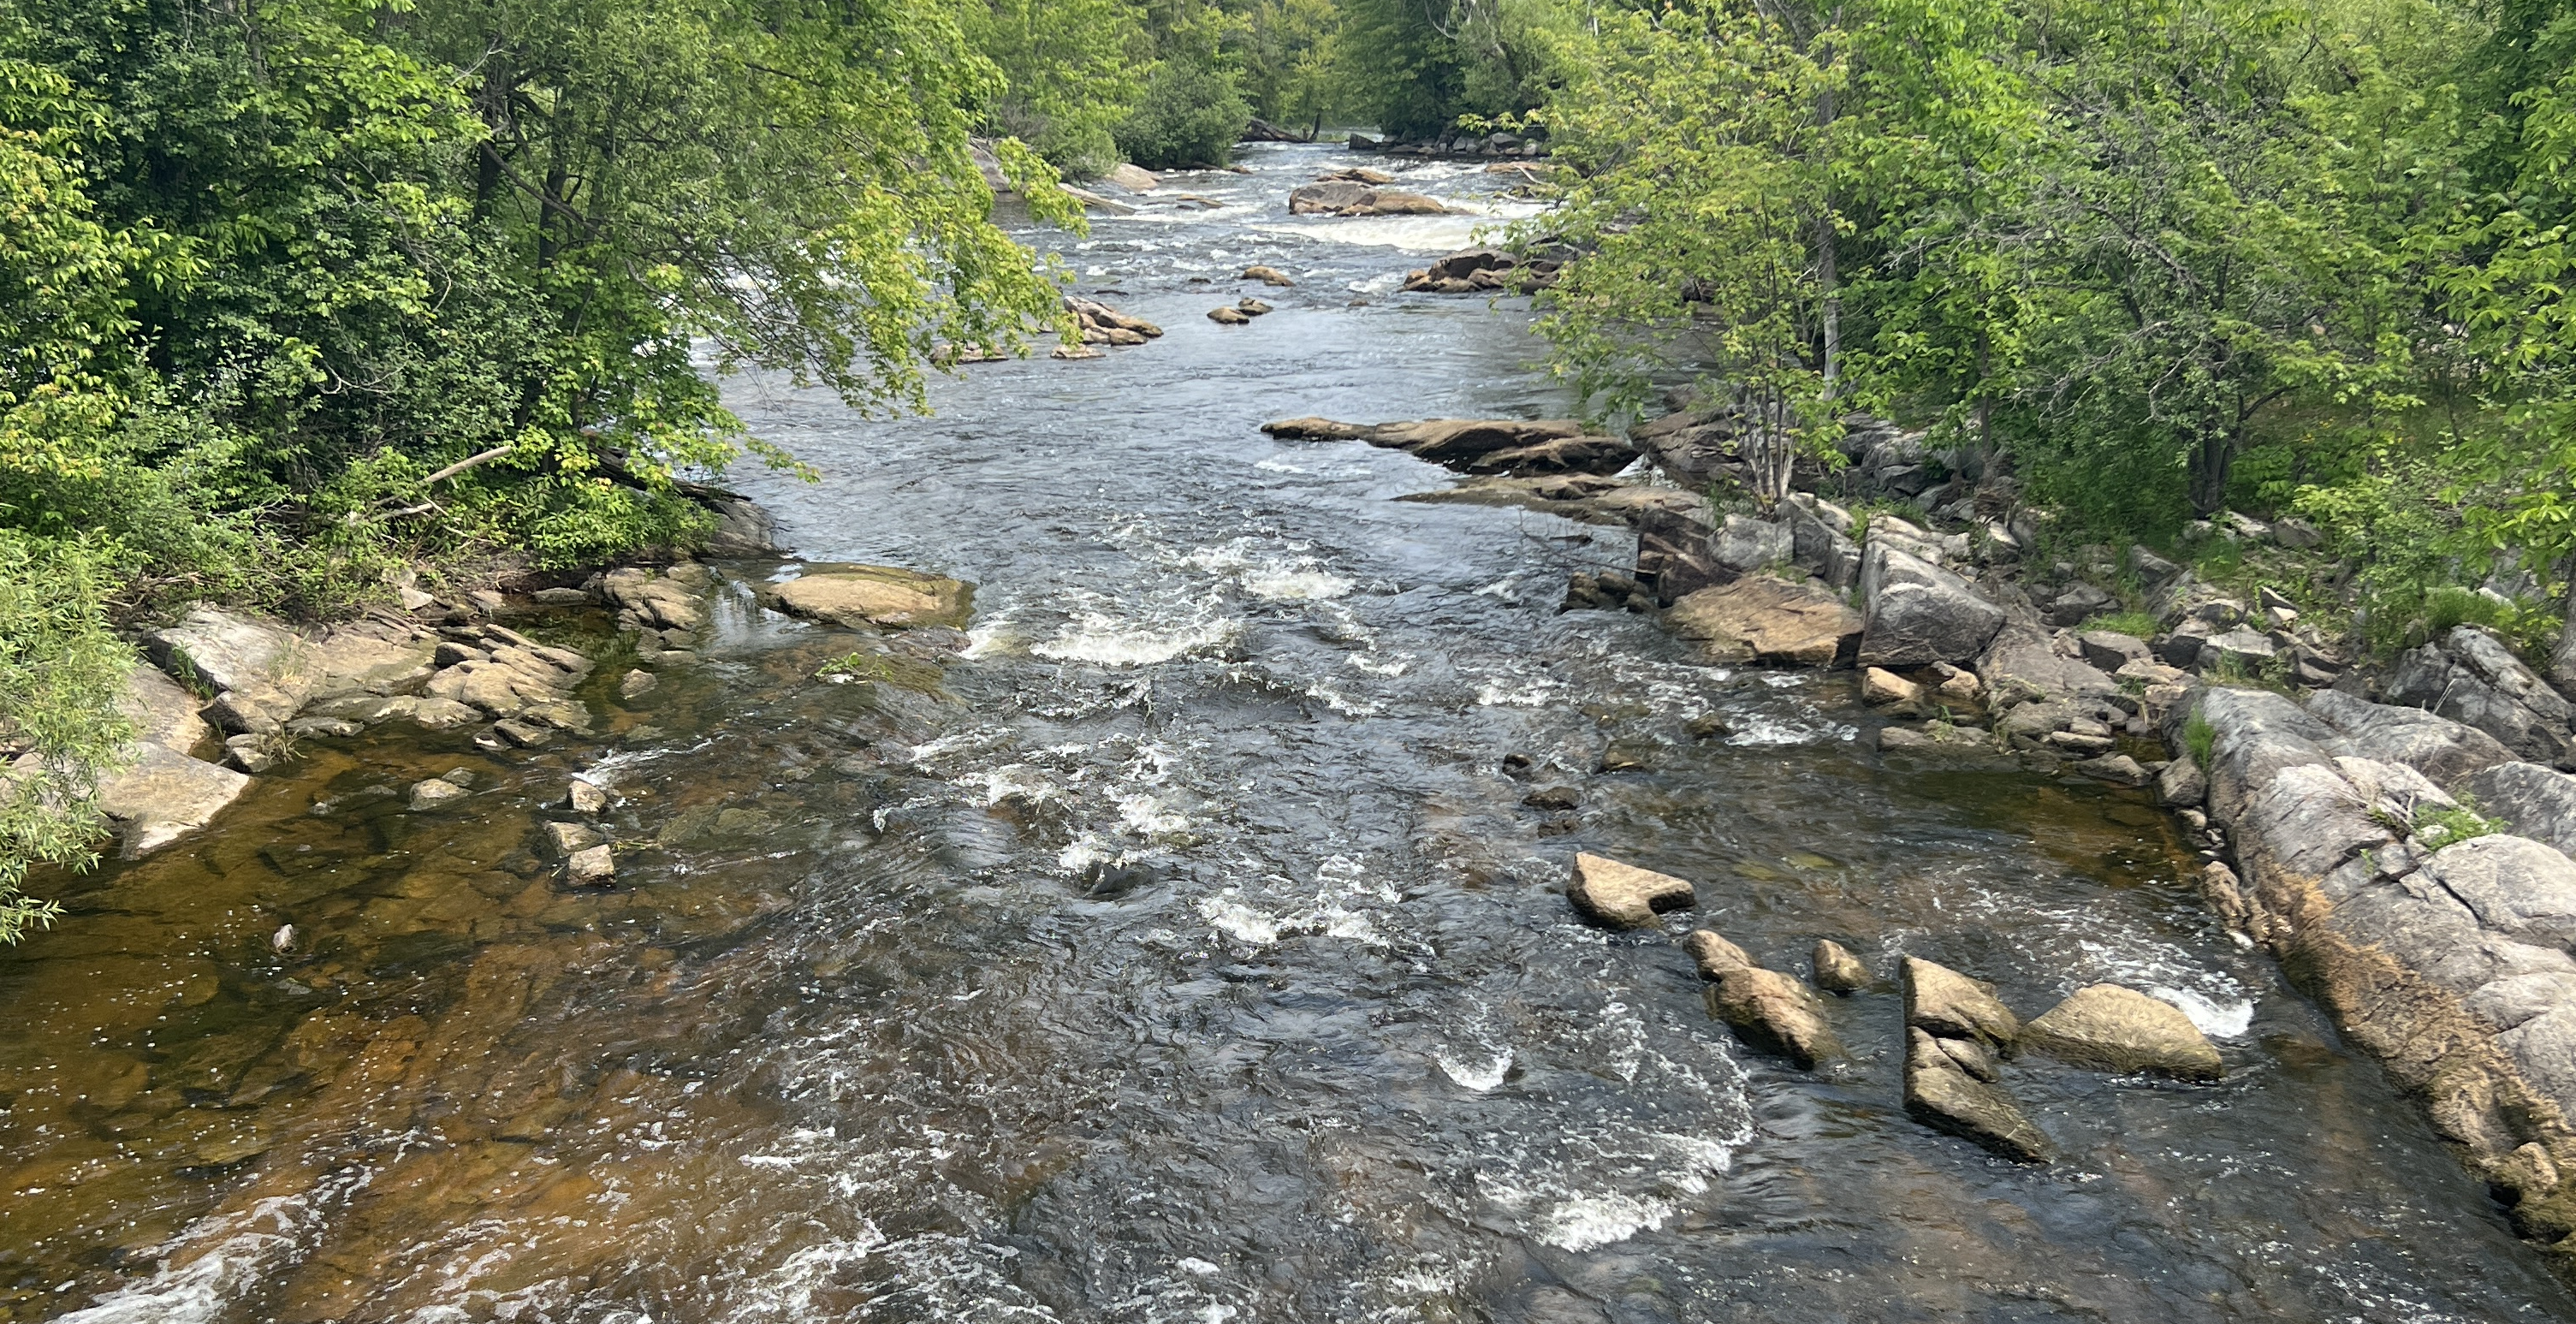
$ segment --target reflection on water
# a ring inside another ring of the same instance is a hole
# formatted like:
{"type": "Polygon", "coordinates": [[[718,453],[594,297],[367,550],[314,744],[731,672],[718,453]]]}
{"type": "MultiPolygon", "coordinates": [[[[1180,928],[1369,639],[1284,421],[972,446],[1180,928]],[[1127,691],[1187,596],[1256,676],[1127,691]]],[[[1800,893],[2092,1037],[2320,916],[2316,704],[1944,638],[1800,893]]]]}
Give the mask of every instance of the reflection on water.
{"type": "Polygon", "coordinates": [[[2197,907],[2163,821],[2131,794],[1996,766],[1885,766],[1866,751],[1847,679],[1701,667],[1637,617],[1552,611],[1565,572],[1624,561],[1620,538],[1531,514],[1389,501],[1446,479],[1397,453],[1263,439],[1262,419],[1310,412],[1362,419],[1561,409],[1512,313],[1475,300],[1362,296],[1420,258],[1284,218],[1283,192],[1330,154],[1275,147],[1246,175],[1175,181],[1224,207],[1104,222],[1075,260],[1169,336],[1097,361],[985,364],[941,391],[938,418],[874,423],[774,382],[738,392],[755,426],[825,468],[818,487],[755,479],[807,556],[905,563],[978,581],[981,616],[941,695],[809,678],[857,640],[731,606],[703,661],[622,703],[609,656],[584,696],[609,720],[591,743],[493,755],[438,735],[314,743],[289,775],[265,778],[213,835],[76,883],[65,923],[0,958],[0,1191],[8,1318],[101,1321],[1095,1321],[2576,1319],[2573,1304],[2376,1072],[2197,907]],[[1696,878],[1705,921],[1783,969],[1831,935],[1884,971],[1915,952],[1990,978],[2026,1014],[2100,979],[2160,990],[2219,1040],[2229,1078],[2200,1089],[2017,1063],[2007,1081],[2069,1157],[2052,1169],[2013,1168],[1912,1124],[1897,1105],[1898,1005],[1885,986],[1830,1009],[1858,1060],[1815,1077],[1745,1053],[1707,1019],[1688,959],[1663,939],[1583,928],[1555,889],[1579,848],[1696,878]],[[567,891],[542,855],[541,824],[581,769],[614,788],[620,888],[567,891]],[[1205,321],[1254,260],[1299,276],[1249,328],[1205,321]],[[400,788],[459,766],[477,774],[470,798],[414,814],[400,788]],[[1610,741],[1647,752],[1642,771],[1596,774],[1610,741]],[[1579,809],[1531,809],[1529,791],[1562,784],[1579,809]],[[1694,741],[1685,724],[1714,711],[1735,735],[1694,741]]]}

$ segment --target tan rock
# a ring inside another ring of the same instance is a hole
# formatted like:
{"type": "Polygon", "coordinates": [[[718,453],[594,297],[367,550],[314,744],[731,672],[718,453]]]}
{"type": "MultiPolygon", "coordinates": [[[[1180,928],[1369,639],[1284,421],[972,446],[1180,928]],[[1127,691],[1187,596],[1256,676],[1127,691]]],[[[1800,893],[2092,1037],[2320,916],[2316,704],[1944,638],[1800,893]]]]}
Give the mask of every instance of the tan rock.
{"type": "Polygon", "coordinates": [[[1295,283],[1283,272],[1272,266],[1256,264],[1245,268],[1240,274],[1239,279],[1256,280],[1277,287],[1290,287],[1295,283]]]}
{"type": "Polygon", "coordinates": [[[467,787],[454,781],[442,778],[433,778],[414,784],[411,789],[408,802],[410,810],[417,811],[435,808],[465,797],[469,792],[467,787]]]}
{"type": "Polygon", "coordinates": [[[567,862],[567,875],[570,881],[576,884],[604,882],[613,878],[616,870],[612,847],[604,844],[590,847],[572,855],[567,862]]]}
{"type": "Polygon", "coordinates": [[[1733,970],[1752,967],[1754,963],[1742,949],[1714,931],[1702,929],[1691,932],[1683,939],[1682,946],[1693,957],[1699,974],[1703,979],[1714,980],[1733,970]]]}
{"type": "Polygon", "coordinates": [[[1872,980],[1867,965],[1846,948],[1830,939],[1818,939],[1810,957],[1817,987],[1836,993],[1847,993],[1866,988],[1872,980]]]}
{"type": "Polygon", "coordinates": [[[2022,1028],[2019,1042],[2024,1046],[2076,1064],[2116,1072],[2161,1074],[2184,1080],[2216,1081],[2224,1070],[2218,1051],[2182,1011],[2159,999],[2118,985],[2098,984],[2082,988],[2022,1028]]]}
{"type": "Polygon", "coordinates": [[[1862,696],[1865,702],[1875,706],[1917,703],[1925,695],[1925,686],[1878,667],[1867,667],[1862,672],[1862,696]]]}
{"type": "Polygon", "coordinates": [[[567,802],[572,812],[595,816],[607,810],[609,800],[606,791],[595,783],[583,778],[576,777],[570,780],[567,802]]]}
{"type": "Polygon", "coordinates": [[[1700,642],[1708,654],[1717,659],[1808,666],[1830,665],[1855,644],[1862,630],[1862,618],[1829,589],[1814,583],[1793,583],[1768,574],[1752,574],[1723,585],[1702,589],[1681,598],[1665,614],[1666,625],[1678,636],[1700,642]]]}
{"type": "Polygon", "coordinates": [[[203,826],[245,789],[250,779],[244,774],[195,759],[148,740],[129,747],[134,761],[98,780],[98,802],[102,811],[118,824],[125,854],[130,857],[143,855],[203,826]]]}
{"type": "Polygon", "coordinates": [[[557,857],[569,860],[592,848],[602,845],[603,839],[598,831],[586,825],[560,822],[550,822],[544,825],[544,832],[549,850],[557,857]]]}
{"type": "Polygon", "coordinates": [[[1654,925],[1657,911],[1686,907],[1695,903],[1695,891],[1688,881],[1586,853],[1576,856],[1569,895],[1576,907],[1597,921],[1614,928],[1639,928],[1654,925]]]}
{"type": "Polygon", "coordinates": [[[761,586],[758,597],[764,607],[849,628],[868,626],[896,628],[932,625],[963,626],[972,614],[972,586],[953,579],[896,568],[845,563],[813,563],[799,579],[761,586]]]}
{"type": "Polygon", "coordinates": [[[157,669],[140,666],[132,668],[118,702],[120,712],[127,718],[136,739],[159,744],[184,755],[211,736],[213,732],[199,714],[201,701],[157,669]]]}
{"type": "Polygon", "coordinates": [[[620,680],[619,693],[622,698],[634,699],[650,692],[658,685],[658,678],[654,673],[638,669],[631,669],[620,680]]]}
{"type": "Polygon", "coordinates": [[[1208,311],[1207,316],[1210,320],[1227,325],[1240,325],[1248,323],[1252,320],[1251,315],[1237,308],[1230,306],[1225,306],[1208,311]]]}
{"type": "Polygon", "coordinates": [[[2021,1029],[2019,1019],[1994,996],[1991,987],[1939,964],[1910,956],[1900,964],[1907,1024],[1941,1037],[1973,1039],[2008,1053],[2021,1029]]]}
{"type": "Polygon", "coordinates": [[[1904,1078],[1904,1100],[1909,1112],[1935,1129],[1966,1138],[2006,1158],[2025,1163],[2046,1163],[2054,1151],[2050,1142],[1999,1086],[1973,1077],[1946,1051],[1945,1046],[1919,1028],[1909,1028],[1904,1078]]]}
{"type": "Polygon", "coordinates": [[[1758,1050],[1787,1056],[1801,1068],[1812,1070],[1819,1062],[1844,1055],[1843,1047],[1832,1030],[1812,989],[1783,973],[1745,965],[1725,971],[1710,993],[1711,1007],[1743,1041],[1758,1050]]]}

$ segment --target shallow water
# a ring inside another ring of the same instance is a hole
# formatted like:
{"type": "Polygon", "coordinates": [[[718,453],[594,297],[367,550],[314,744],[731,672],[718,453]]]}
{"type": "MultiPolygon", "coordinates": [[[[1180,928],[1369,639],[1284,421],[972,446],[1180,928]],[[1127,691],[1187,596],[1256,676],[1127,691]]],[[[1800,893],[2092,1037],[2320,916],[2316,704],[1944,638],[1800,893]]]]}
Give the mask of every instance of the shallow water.
{"type": "MultiPolygon", "coordinates": [[[[740,387],[752,424],[825,470],[820,485],[750,477],[805,556],[912,564],[979,583],[975,644],[935,695],[809,679],[850,637],[763,615],[732,585],[705,660],[622,705],[610,655],[587,693],[607,729],[556,751],[489,756],[450,736],[315,742],[205,837],[74,883],[66,921],[0,958],[0,1261],[7,1318],[100,1321],[1077,1321],[2576,1320],[2574,1303],[2377,1071],[2196,904],[2180,844],[2140,797],[2004,765],[1881,762],[1846,678],[1709,668],[1636,616],[1554,612],[1567,570],[1625,563],[1624,537],[1528,513],[1392,501],[1450,480],[1395,452],[1263,439],[1265,418],[1561,412],[1515,309],[1383,291],[1472,223],[1286,221],[1279,197],[1338,152],[1261,148],[1252,173],[1174,180],[1227,206],[1106,221],[1066,253],[1085,286],[1171,333],[1098,361],[981,364],[939,390],[936,418],[873,422],[775,382],[740,387]],[[1883,986],[1831,1009],[1859,1060],[1818,1077],[1745,1052],[1706,1013],[1688,959],[1666,939],[1585,928],[1555,889],[1580,848],[1695,878],[1706,922],[1786,970],[1828,934],[1886,970],[1913,952],[1988,978],[2025,1014],[2102,979],[2156,990],[2192,1010],[2226,1055],[2227,1081],[2201,1089],[2015,1063],[2007,1082],[2068,1157],[2021,1169],[1913,1124],[1898,1105],[1898,1000],[1883,986]],[[537,826],[576,768],[614,784],[622,886],[562,891],[535,854],[537,826]],[[474,797],[413,814],[392,790],[457,765],[481,772],[474,797]],[[1280,309],[1241,329],[1199,315],[1245,291],[1280,309]],[[1278,292],[1221,279],[1258,260],[1298,278],[1278,292]],[[1580,791],[1573,814],[1523,807],[1536,785],[1580,791]],[[1644,753],[1644,771],[1595,773],[1611,741],[1644,753]],[[1693,742],[1683,723],[1714,710],[1737,735],[1693,742]]],[[[1486,187],[1463,167],[1423,170],[1435,193],[1486,187]]],[[[598,653],[603,621],[553,627],[598,653]]]]}

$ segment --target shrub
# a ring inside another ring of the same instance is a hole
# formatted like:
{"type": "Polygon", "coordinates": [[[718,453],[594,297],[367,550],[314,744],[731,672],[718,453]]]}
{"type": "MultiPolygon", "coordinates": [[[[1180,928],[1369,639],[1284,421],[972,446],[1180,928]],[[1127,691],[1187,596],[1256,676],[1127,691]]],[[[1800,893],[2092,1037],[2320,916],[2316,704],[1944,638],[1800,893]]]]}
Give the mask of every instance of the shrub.
{"type": "Polygon", "coordinates": [[[1132,162],[1150,169],[1219,167],[1228,163],[1232,147],[1250,120],[1250,110],[1227,75],[1197,60],[1173,58],[1158,66],[1148,81],[1142,98],[1116,130],[1117,144],[1132,162]]]}
{"type": "Polygon", "coordinates": [[[48,923],[58,909],[51,903],[29,899],[21,890],[30,867],[41,864],[88,867],[99,820],[94,783],[98,771],[112,764],[131,731],[116,702],[134,660],[129,648],[111,633],[103,609],[114,580],[101,551],[86,542],[45,540],[0,528],[0,746],[11,762],[0,774],[0,943],[16,942],[29,926],[48,923]]]}
{"type": "Polygon", "coordinates": [[[2162,631],[2160,622],[2153,614],[2141,611],[2127,611],[2097,616],[2085,622],[2081,628],[2117,633],[2143,639],[2150,639],[2162,631]]]}
{"type": "Polygon", "coordinates": [[[2214,750],[2215,730],[2204,716],[2196,711],[2187,721],[2184,732],[2184,747],[2196,765],[2206,771],[2210,765],[2214,750]]]}

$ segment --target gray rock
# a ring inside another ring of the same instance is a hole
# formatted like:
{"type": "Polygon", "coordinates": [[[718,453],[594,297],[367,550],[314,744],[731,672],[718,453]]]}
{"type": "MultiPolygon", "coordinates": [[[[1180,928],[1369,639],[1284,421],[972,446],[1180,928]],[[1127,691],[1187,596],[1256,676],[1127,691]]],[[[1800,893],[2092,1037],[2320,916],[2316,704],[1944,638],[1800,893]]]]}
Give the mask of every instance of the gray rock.
{"type": "Polygon", "coordinates": [[[2042,612],[2049,625],[2062,627],[2075,626],[2118,605],[2117,598],[2094,585],[2080,583],[2067,588],[2049,602],[2042,612]]]}
{"type": "Polygon", "coordinates": [[[2253,675],[2277,656],[2277,649],[2266,635],[2247,627],[2239,626],[2210,637],[2203,642],[2196,663],[2202,671],[2229,666],[2243,674],[2253,675]]]}
{"type": "Polygon", "coordinates": [[[1904,1100],[1909,1113],[1938,1130],[1965,1138],[2015,1162],[2046,1163],[2054,1152],[2051,1143],[1999,1086],[1974,1078],[1932,1036],[1917,1028],[1909,1028],[1904,1073],[1904,1100]]]}
{"type": "Polygon", "coordinates": [[[2323,544],[2323,533],[2303,519],[2296,517],[2286,517],[2273,523],[2270,527],[2271,535],[2282,545],[2296,549],[2313,549],[2323,544]]]}
{"type": "Polygon", "coordinates": [[[2566,700],[2511,654],[2498,639],[2472,626],[2459,626],[2442,639],[2407,652],[2391,672],[2383,693],[2390,704],[2422,708],[2488,733],[2524,760],[2552,764],[2567,756],[2570,709],[2566,700]]]}
{"type": "Polygon", "coordinates": [[[589,847],[574,854],[567,860],[567,878],[575,884],[604,883],[613,878],[616,868],[612,847],[603,844],[589,847]]]}
{"type": "Polygon", "coordinates": [[[2576,862],[2554,848],[2521,836],[2493,835],[2452,844],[2437,851],[2424,864],[2421,873],[2470,908],[2483,929],[2562,950],[2576,948],[2576,862]]]}
{"type": "Polygon", "coordinates": [[[2027,624],[2016,622],[2002,627],[1975,661],[1975,670],[1992,706],[2000,708],[2031,701],[2100,700],[2121,693],[2118,683],[2089,663],[2060,653],[2049,637],[2027,624]]]}
{"type": "Polygon", "coordinates": [[[2152,780],[2151,775],[2132,757],[2126,754],[2109,754],[2083,760],[2072,765],[2072,770],[2085,776],[2127,787],[2143,787],[2152,780]]]}
{"type": "Polygon", "coordinates": [[[2346,747],[2360,756],[2411,766],[2440,786],[2449,786],[2486,769],[2514,761],[2512,753],[2487,733],[2419,708],[2376,704],[2341,691],[2323,690],[2308,698],[2307,709],[2343,736],[2346,747]]]}
{"type": "Polygon", "coordinates": [[[2002,609],[1976,595],[1962,578],[1874,540],[1865,550],[1860,590],[1865,604],[1859,659],[1863,664],[1896,667],[1919,666],[1935,662],[1963,662],[1977,657],[2005,624],[2002,609]]]}
{"type": "Polygon", "coordinates": [[[658,685],[658,679],[654,673],[638,669],[631,669],[620,679],[619,692],[621,698],[632,700],[650,692],[658,685]]]}
{"type": "Polygon", "coordinates": [[[2105,672],[2117,672],[2119,668],[2133,661],[2151,661],[2152,654],[2146,642],[2133,636],[2105,630],[2094,630],[2081,632],[2075,639],[2086,663],[2105,672]]]}
{"type": "Polygon", "coordinates": [[[2196,806],[2204,802],[2207,795],[2207,779],[2197,762],[2186,753],[2172,761],[2157,775],[2156,783],[2159,806],[2169,808],[2196,806]]]}
{"type": "Polygon", "coordinates": [[[2544,842],[2565,853],[2576,855],[2576,777],[2531,763],[2506,762],[2480,770],[2467,780],[2466,789],[2477,801],[2482,813],[2507,822],[2515,833],[2544,842]]]}
{"type": "Polygon", "coordinates": [[[1909,956],[1900,965],[1906,1024],[1939,1037],[1977,1040],[1993,1048],[2009,1051],[2020,1031],[2020,1020],[1995,997],[1991,987],[1937,963],[1909,956]]]}
{"type": "Polygon", "coordinates": [[[137,666],[130,670],[117,704],[122,715],[128,720],[135,740],[158,744],[184,755],[214,734],[199,714],[200,700],[155,668],[137,666]]]}
{"type": "Polygon", "coordinates": [[[548,822],[543,829],[549,850],[556,858],[569,859],[584,851],[601,844],[604,839],[597,830],[586,825],[560,822],[548,822]]]}
{"type": "Polygon", "coordinates": [[[2129,550],[2129,565],[2148,589],[2160,588],[2182,575],[2182,567],[2141,545],[2132,545],[2129,550]]]}
{"type": "Polygon", "coordinates": [[[1586,853],[1576,855],[1569,897],[1580,911],[1598,922],[1614,928],[1637,928],[1653,926],[1658,911],[1688,907],[1695,903],[1695,891],[1688,881],[1586,853]]]}
{"type": "Polygon", "coordinates": [[[2187,1080],[2216,1081],[2223,1068],[2217,1051],[2183,1011],[2151,996],[2117,985],[2099,984],[2083,987],[2021,1029],[2020,1045],[2074,1063],[2120,1073],[2154,1073],[2187,1080]]]}
{"type": "Polygon", "coordinates": [[[437,778],[422,781],[411,786],[408,804],[412,811],[432,809],[465,797],[470,792],[468,787],[446,778],[437,778]]]}
{"type": "Polygon", "coordinates": [[[1792,530],[1788,524],[1761,521],[1742,514],[1728,514],[1711,535],[1711,554],[1718,563],[1740,574],[1748,574],[1791,561],[1795,543],[1792,530]]]}

